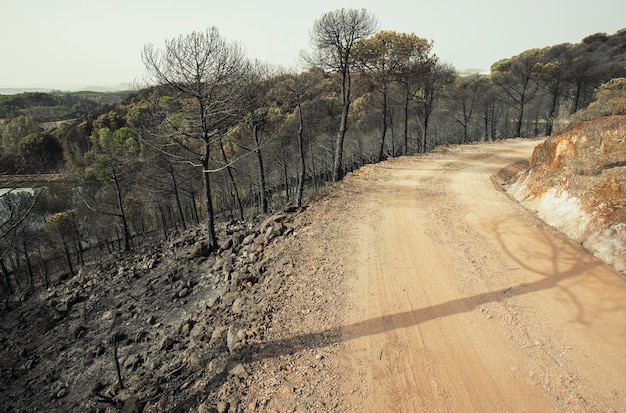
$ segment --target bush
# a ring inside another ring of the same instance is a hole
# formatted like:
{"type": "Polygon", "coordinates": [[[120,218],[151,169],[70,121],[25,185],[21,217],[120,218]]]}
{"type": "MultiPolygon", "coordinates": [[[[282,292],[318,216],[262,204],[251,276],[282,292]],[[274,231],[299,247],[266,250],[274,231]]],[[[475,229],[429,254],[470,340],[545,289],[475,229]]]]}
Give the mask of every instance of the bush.
{"type": "Polygon", "coordinates": [[[573,117],[573,121],[585,121],[597,119],[605,116],[626,115],[626,78],[615,78],[598,87],[595,92],[595,100],[585,109],[578,111],[573,117]]]}

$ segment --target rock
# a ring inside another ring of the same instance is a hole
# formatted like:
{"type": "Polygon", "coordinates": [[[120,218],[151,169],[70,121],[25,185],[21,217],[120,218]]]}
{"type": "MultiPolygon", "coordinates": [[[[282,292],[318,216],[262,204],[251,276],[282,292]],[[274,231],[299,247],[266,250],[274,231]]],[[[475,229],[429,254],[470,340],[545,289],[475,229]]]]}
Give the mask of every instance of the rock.
{"type": "Polygon", "coordinates": [[[54,307],[56,310],[61,313],[65,313],[69,312],[69,305],[66,303],[68,302],[63,302],[54,307]]]}
{"type": "Polygon", "coordinates": [[[219,299],[219,295],[215,294],[214,294],[205,301],[205,306],[208,308],[215,306],[215,305],[219,299]]]}
{"type": "Polygon", "coordinates": [[[239,363],[229,370],[229,374],[232,376],[236,376],[241,378],[245,378],[247,376],[245,368],[244,368],[243,364],[239,363]]]}
{"type": "Polygon", "coordinates": [[[243,297],[240,297],[236,298],[231,307],[231,311],[235,314],[241,314],[243,310],[243,308],[245,301],[243,297]]]}
{"type": "Polygon", "coordinates": [[[68,392],[68,389],[65,387],[61,387],[55,394],[55,398],[60,399],[66,396],[68,392]]]}
{"type": "Polygon", "coordinates": [[[206,241],[202,240],[195,243],[192,252],[192,257],[196,258],[199,257],[205,257],[209,255],[209,249],[207,244],[206,241]]]}
{"type": "Polygon", "coordinates": [[[209,343],[209,345],[213,346],[217,344],[221,339],[222,341],[225,332],[227,332],[228,328],[229,327],[224,326],[220,326],[215,329],[212,334],[209,343]]]}
{"type": "Polygon", "coordinates": [[[235,351],[239,349],[240,341],[238,337],[237,336],[237,328],[233,325],[231,325],[228,329],[226,339],[227,348],[231,354],[235,352],[235,351]]]}
{"type": "Polygon", "coordinates": [[[250,244],[255,240],[256,236],[256,234],[251,234],[247,236],[246,236],[243,240],[241,244],[245,246],[250,244]]]}
{"type": "Polygon", "coordinates": [[[123,366],[125,369],[134,371],[135,370],[141,365],[143,364],[143,357],[139,354],[133,354],[129,356],[128,356],[124,362],[123,361],[123,366]]]}
{"type": "Polygon", "coordinates": [[[223,258],[218,258],[215,262],[212,268],[211,268],[213,272],[216,272],[222,269],[224,265],[225,259],[223,258]]]}
{"type": "Polygon", "coordinates": [[[155,316],[154,315],[150,315],[147,321],[149,323],[147,324],[153,325],[155,324],[157,320],[155,316]]]}
{"type": "Polygon", "coordinates": [[[279,213],[266,218],[259,226],[259,230],[260,232],[264,232],[267,228],[269,226],[276,224],[282,223],[282,221],[289,216],[285,213],[279,213]]]}
{"type": "Polygon", "coordinates": [[[144,407],[140,405],[139,399],[135,396],[130,396],[124,403],[124,404],[121,410],[121,413],[141,413],[144,407]]]}
{"type": "Polygon", "coordinates": [[[233,292],[228,292],[222,296],[221,300],[227,307],[231,307],[236,299],[237,299],[238,295],[236,292],[232,291],[233,292]]]}
{"type": "Polygon", "coordinates": [[[163,351],[170,350],[174,345],[174,344],[178,341],[171,337],[166,337],[163,341],[160,347],[159,346],[159,351],[163,351]]]}
{"type": "Polygon", "coordinates": [[[149,338],[148,332],[142,330],[138,332],[135,337],[135,342],[138,343],[143,342],[147,342],[149,338]]]}
{"type": "Polygon", "coordinates": [[[233,247],[234,241],[232,237],[230,238],[228,238],[221,247],[221,249],[225,251],[230,249],[233,247]]]}
{"type": "Polygon", "coordinates": [[[156,257],[145,257],[144,260],[141,265],[141,269],[145,271],[146,270],[150,270],[155,268],[159,261],[160,260],[156,257]]]}
{"type": "Polygon", "coordinates": [[[177,296],[178,298],[182,298],[188,295],[189,291],[189,288],[185,287],[183,287],[177,294],[177,296]]]}
{"type": "Polygon", "coordinates": [[[192,329],[190,330],[189,335],[190,339],[192,343],[196,343],[201,342],[206,340],[205,329],[203,325],[199,323],[195,325],[194,325],[192,329]]]}
{"type": "Polygon", "coordinates": [[[227,412],[230,407],[229,403],[225,402],[218,402],[216,405],[216,411],[219,413],[223,413],[227,412]]]}
{"type": "Polygon", "coordinates": [[[305,209],[305,207],[299,207],[295,205],[290,201],[285,207],[284,210],[284,212],[288,213],[292,213],[297,212],[300,208],[305,209]]]}
{"type": "Polygon", "coordinates": [[[210,360],[210,356],[208,352],[198,347],[193,347],[192,350],[186,359],[189,372],[194,373],[202,370],[206,368],[210,360]]]}
{"type": "Polygon", "coordinates": [[[78,325],[80,326],[76,327],[73,333],[73,336],[78,339],[79,338],[84,337],[88,330],[87,327],[86,327],[82,325],[78,325]]]}
{"type": "Polygon", "coordinates": [[[91,389],[92,393],[96,394],[102,391],[106,386],[103,382],[98,380],[92,387],[91,389]]]}
{"type": "Polygon", "coordinates": [[[215,377],[219,377],[221,374],[226,373],[228,365],[228,356],[224,354],[220,354],[211,360],[208,367],[208,371],[215,377]]]}

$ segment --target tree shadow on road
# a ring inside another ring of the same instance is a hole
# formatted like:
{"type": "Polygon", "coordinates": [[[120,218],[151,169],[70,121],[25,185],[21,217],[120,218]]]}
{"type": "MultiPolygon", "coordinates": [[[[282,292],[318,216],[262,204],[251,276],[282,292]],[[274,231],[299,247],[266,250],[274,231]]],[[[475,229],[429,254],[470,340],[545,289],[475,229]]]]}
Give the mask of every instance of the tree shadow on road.
{"type": "MultiPolygon", "coordinates": [[[[244,351],[248,361],[294,354],[303,350],[321,348],[336,343],[415,326],[428,321],[473,311],[487,303],[502,302],[515,297],[555,289],[554,296],[563,295],[576,309],[576,316],[570,321],[584,325],[592,323],[577,295],[572,289],[576,284],[589,282],[599,270],[612,272],[604,263],[588,254],[582,247],[554,230],[537,221],[536,226],[544,226],[538,230],[544,232],[538,239],[528,240],[522,239],[522,243],[512,244],[506,235],[516,231],[511,222],[504,219],[497,222],[490,228],[507,258],[518,266],[515,270],[522,270],[538,279],[528,282],[522,282],[495,290],[456,299],[443,303],[386,316],[379,317],[274,341],[249,346],[244,351]],[[581,253],[585,258],[581,260],[581,253]]],[[[626,302],[605,302],[601,304],[605,312],[625,312],[626,302]]]]}
{"type": "Polygon", "coordinates": [[[257,361],[262,359],[294,354],[303,350],[321,348],[335,343],[383,333],[398,329],[412,327],[436,319],[473,311],[486,303],[499,302],[509,299],[514,296],[526,295],[557,287],[563,279],[592,270],[602,264],[598,262],[591,262],[578,266],[574,269],[562,273],[555,277],[546,277],[530,283],[521,283],[513,286],[471,296],[460,298],[436,305],[386,316],[378,317],[342,326],[329,328],[321,331],[308,333],[266,343],[253,345],[246,348],[245,353],[248,361],[257,361]]]}

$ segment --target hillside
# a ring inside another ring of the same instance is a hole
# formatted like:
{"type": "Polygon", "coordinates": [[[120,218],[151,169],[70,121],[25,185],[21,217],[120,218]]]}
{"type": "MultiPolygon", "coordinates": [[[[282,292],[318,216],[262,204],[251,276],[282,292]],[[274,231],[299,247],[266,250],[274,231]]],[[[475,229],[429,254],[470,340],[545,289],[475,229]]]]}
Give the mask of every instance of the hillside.
{"type": "MultiPolygon", "coordinates": [[[[315,194],[306,207],[274,215],[255,225],[230,224],[219,228],[224,244],[218,253],[207,255],[204,231],[194,228],[169,241],[142,248],[139,252],[105,257],[86,265],[77,276],[60,282],[39,294],[18,294],[0,303],[0,411],[176,412],[385,411],[615,411],[624,400],[624,329],[616,328],[625,318],[626,283],[622,276],[512,200],[491,181],[495,175],[504,176],[527,161],[540,140],[518,139],[473,145],[441,147],[426,155],[396,158],[362,168],[315,194]]],[[[542,143],[531,161],[535,167],[542,152],[542,143]]]]}
{"type": "Polygon", "coordinates": [[[527,169],[523,170],[517,180],[508,188],[508,192],[524,205],[533,210],[545,221],[581,244],[595,255],[622,272],[626,270],[626,116],[610,116],[578,124],[559,135],[551,137],[535,149],[527,169]]]}

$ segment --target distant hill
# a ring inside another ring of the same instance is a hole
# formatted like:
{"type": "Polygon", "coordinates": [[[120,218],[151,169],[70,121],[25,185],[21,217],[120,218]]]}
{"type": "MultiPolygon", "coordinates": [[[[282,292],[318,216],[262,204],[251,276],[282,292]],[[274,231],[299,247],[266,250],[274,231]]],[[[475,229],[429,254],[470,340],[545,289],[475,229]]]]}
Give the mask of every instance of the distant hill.
{"type": "Polygon", "coordinates": [[[54,122],[77,118],[103,105],[114,104],[127,98],[132,92],[110,92],[88,91],[69,92],[51,91],[46,92],[36,91],[30,91],[20,93],[0,95],[0,119],[9,119],[23,115],[32,116],[37,122],[54,122]]]}
{"type": "Polygon", "coordinates": [[[23,93],[46,93],[51,92],[55,89],[45,88],[0,88],[0,95],[13,95],[23,93]]]}
{"type": "Polygon", "coordinates": [[[468,68],[470,69],[466,69],[458,71],[458,74],[461,76],[482,75],[487,75],[489,74],[489,70],[474,68],[468,68]]]}
{"type": "Polygon", "coordinates": [[[98,85],[76,87],[76,86],[46,87],[34,87],[12,88],[0,88],[0,95],[12,95],[24,93],[59,93],[90,92],[98,92],[103,93],[128,91],[133,89],[133,85],[129,83],[125,83],[114,86],[96,86],[98,85]]]}

